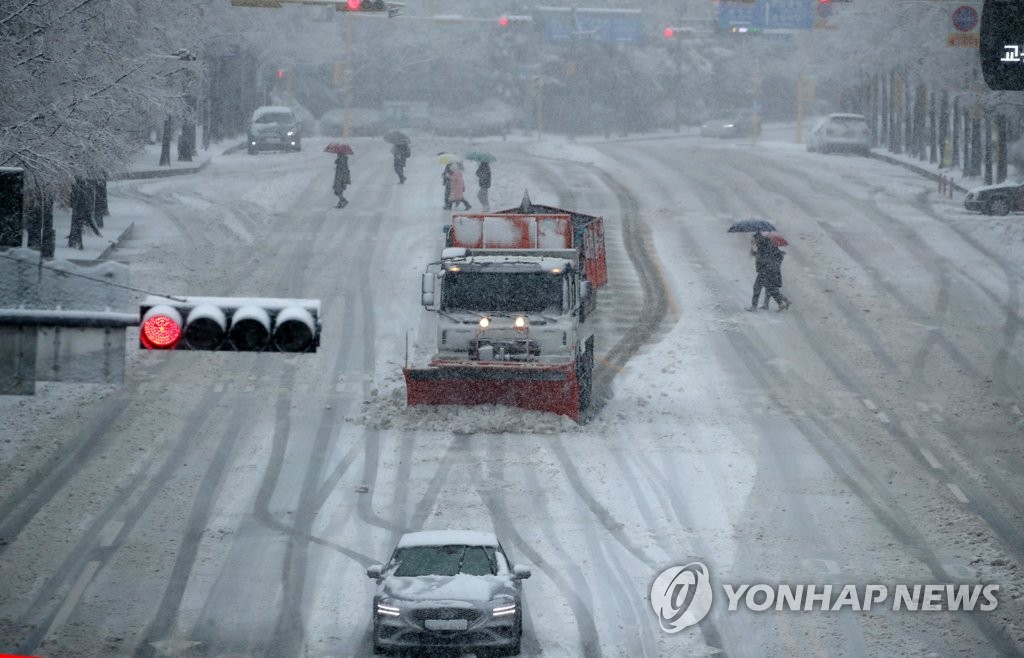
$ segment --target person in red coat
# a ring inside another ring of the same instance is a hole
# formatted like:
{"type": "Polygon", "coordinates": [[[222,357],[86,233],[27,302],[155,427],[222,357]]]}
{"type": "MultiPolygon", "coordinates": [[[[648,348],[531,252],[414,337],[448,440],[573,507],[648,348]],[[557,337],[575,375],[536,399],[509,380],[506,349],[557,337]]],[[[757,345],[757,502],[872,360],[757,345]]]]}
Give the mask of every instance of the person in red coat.
{"type": "Polygon", "coordinates": [[[447,165],[445,172],[445,179],[447,184],[448,192],[447,202],[445,208],[449,209],[460,204],[464,204],[466,210],[471,209],[471,205],[464,199],[465,191],[465,183],[461,163],[454,165],[447,165]]]}

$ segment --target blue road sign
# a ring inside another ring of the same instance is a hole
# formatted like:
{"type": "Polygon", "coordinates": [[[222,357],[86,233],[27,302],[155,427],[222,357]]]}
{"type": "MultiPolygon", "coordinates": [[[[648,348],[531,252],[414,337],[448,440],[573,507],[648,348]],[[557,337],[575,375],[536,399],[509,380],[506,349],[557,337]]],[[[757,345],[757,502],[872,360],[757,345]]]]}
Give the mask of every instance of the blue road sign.
{"type": "Polygon", "coordinates": [[[642,14],[641,10],[625,9],[599,9],[560,7],[536,7],[535,12],[535,19],[541,23],[545,39],[549,41],[569,41],[575,36],[584,36],[607,43],[639,43],[643,35],[642,14]]]}
{"type": "Polygon", "coordinates": [[[968,32],[974,29],[978,24],[979,18],[977,10],[973,7],[968,5],[964,5],[955,9],[952,15],[952,22],[955,29],[962,32],[968,32]]]}
{"type": "Polygon", "coordinates": [[[815,11],[817,0],[759,0],[755,3],[748,3],[726,0],[718,0],[718,25],[720,29],[728,31],[735,27],[749,27],[757,29],[783,29],[800,30],[813,28],[815,11]]]}

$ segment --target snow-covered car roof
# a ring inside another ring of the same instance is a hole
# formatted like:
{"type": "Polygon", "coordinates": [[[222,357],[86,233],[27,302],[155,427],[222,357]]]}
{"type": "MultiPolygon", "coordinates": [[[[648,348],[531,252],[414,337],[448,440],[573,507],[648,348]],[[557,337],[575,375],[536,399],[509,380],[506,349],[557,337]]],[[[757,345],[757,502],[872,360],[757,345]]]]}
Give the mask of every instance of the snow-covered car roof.
{"type": "Polygon", "coordinates": [[[826,115],[825,119],[847,119],[862,120],[866,120],[866,117],[864,115],[851,113],[832,113],[827,115],[826,115]]]}
{"type": "Polygon", "coordinates": [[[1019,187],[1024,184],[1022,181],[1010,181],[1008,180],[1001,183],[987,185],[971,188],[968,193],[976,193],[1000,189],[1005,189],[1019,187]]]}
{"type": "Polygon", "coordinates": [[[253,119],[268,114],[276,114],[281,113],[290,114],[294,114],[292,109],[287,106],[262,106],[253,111],[253,119]]]}
{"type": "Polygon", "coordinates": [[[490,532],[455,530],[442,530],[440,531],[423,531],[404,534],[399,540],[398,547],[402,548],[416,546],[436,546],[457,545],[480,546],[498,546],[498,542],[495,534],[490,532]]]}

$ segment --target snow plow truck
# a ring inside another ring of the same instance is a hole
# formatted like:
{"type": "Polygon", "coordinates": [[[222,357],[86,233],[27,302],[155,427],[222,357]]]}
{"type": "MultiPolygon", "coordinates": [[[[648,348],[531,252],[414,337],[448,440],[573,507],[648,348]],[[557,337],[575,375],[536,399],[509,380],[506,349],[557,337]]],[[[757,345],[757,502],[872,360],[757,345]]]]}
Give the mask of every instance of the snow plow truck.
{"type": "Polygon", "coordinates": [[[593,315],[596,308],[596,290],[608,282],[602,217],[532,203],[526,195],[518,208],[486,213],[455,213],[446,229],[446,244],[439,261],[429,264],[422,276],[421,304],[437,315],[436,353],[425,367],[404,367],[408,405],[464,405],[497,404],[558,413],[579,422],[591,399],[595,341],[593,315]]]}

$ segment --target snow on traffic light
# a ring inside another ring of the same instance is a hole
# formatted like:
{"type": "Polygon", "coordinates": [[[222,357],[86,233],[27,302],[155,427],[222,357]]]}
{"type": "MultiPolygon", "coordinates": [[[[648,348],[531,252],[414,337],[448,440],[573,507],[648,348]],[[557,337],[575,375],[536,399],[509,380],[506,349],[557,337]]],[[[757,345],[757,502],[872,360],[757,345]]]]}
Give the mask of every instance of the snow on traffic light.
{"type": "Polygon", "coordinates": [[[320,300],[265,298],[187,297],[177,298],[150,296],[140,306],[140,347],[153,350],[261,351],[284,352],[315,352],[320,338],[320,300]]]}

